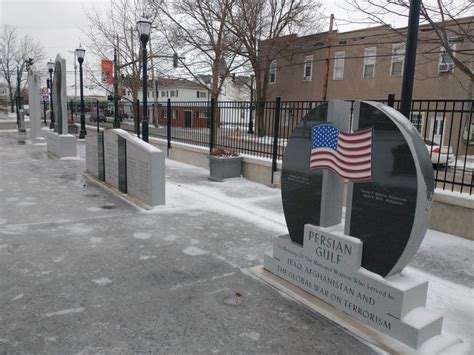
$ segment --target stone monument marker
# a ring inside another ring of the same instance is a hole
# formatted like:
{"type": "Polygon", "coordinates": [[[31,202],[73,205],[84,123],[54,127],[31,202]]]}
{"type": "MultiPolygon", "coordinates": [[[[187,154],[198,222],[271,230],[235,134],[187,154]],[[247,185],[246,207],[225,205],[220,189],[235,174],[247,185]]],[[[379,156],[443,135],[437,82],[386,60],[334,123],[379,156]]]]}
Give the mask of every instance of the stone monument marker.
{"type": "Polygon", "coordinates": [[[54,133],[49,131],[46,135],[47,145],[48,152],[58,157],[75,157],[77,153],[76,150],[76,137],[67,133],[67,94],[66,71],[66,61],[58,54],[55,60],[55,70],[52,89],[54,98],[53,105],[53,109],[55,117],[55,122],[54,133]]]}
{"type": "Polygon", "coordinates": [[[28,91],[29,103],[30,131],[31,141],[35,142],[42,138],[41,123],[41,113],[40,94],[41,96],[40,87],[40,79],[38,73],[36,73],[30,68],[28,72],[28,91]]]}
{"type": "MultiPolygon", "coordinates": [[[[116,188],[121,192],[135,198],[149,206],[161,205],[165,204],[165,157],[162,151],[121,129],[109,129],[104,131],[104,158],[105,182],[116,188]]],[[[87,171],[97,177],[96,167],[101,165],[97,159],[97,143],[90,141],[93,138],[86,138],[86,159],[87,171]]]]}
{"type": "Polygon", "coordinates": [[[441,333],[442,317],[426,310],[427,282],[401,272],[413,257],[422,241],[428,225],[434,187],[432,165],[427,149],[415,129],[405,117],[390,107],[374,102],[355,102],[353,116],[349,102],[335,101],[319,106],[308,113],[295,129],[287,145],[283,160],[282,179],[282,199],[289,235],[276,238],[272,255],[265,255],[264,269],[292,283],[359,320],[415,348],[430,338],[441,333]],[[342,216],[345,183],[348,184],[345,221],[342,216]]]}

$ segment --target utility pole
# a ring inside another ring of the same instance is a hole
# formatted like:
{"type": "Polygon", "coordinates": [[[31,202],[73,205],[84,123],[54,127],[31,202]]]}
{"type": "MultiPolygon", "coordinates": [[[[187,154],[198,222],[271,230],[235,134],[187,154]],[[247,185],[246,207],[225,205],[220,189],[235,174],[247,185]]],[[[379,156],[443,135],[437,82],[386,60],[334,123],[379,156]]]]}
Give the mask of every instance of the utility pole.
{"type": "Polygon", "coordinates": [[[407,38],[405,52],[405,62],[402,85],[400,108],[400,112],[405,116],[408,117],[410,113],[411,103],[412,98],[414,77],[415,73],[416,57],[417,44],[419,24],[419,17],[421,4],[421,0],[411,0],[410,2],[409,21],[408,19],[407,38]]]}
{"type": "Polygon", "coordinates": [[[323,100],[327,100],[328,83],[329,79],[330,62],[331,50],[331,43],[333,27],[334,18],[334,14],[330,14],[330,21],[328,34],[328,38],[326,64],[325,80],[324,85],[324,91],[323,100]]]}

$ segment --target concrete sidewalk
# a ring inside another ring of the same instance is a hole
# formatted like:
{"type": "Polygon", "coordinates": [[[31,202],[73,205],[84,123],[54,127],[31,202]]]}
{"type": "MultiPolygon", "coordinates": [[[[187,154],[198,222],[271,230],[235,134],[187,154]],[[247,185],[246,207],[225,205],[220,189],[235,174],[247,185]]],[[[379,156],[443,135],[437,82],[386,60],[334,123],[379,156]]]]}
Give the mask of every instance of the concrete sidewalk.
{"type": "MultiPolygon", "coordinates": [[[[350,334],[332,322],[312,312],[249,276],[245,270],[262,263],[263,253],[271,250],[272,239],[286,231],[281,204],[280,191],[242,179],[216,183],[208,181],[206,170],[167,160],[167,205],[148,211],[139,210],[102,188],[90,182],[81,174],[85,167],[83,142],[79,142],[79,160],[57,160],[48,158],[44,146],[18,145],[15,132],[0,132],[0,353],[275,353],[368,354],[383,351],[350,334]]],[[[465,286],[474,280],[470,258],[473,245],[462,241],[440,243],[444,236],[434,235],[427,239],[412,265],[423,272],[436,271],[437,276],[465,286]]],[[[472,319],[460,313],[461,327],[472,319]]]]}

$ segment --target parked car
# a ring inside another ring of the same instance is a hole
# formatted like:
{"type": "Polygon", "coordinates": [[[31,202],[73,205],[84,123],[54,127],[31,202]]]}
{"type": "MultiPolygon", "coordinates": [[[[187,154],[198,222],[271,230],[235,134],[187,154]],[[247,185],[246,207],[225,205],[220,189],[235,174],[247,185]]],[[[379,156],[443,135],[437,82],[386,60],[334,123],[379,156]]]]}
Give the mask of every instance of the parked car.
{"type": "Polygon", "coordinates": [[[450,163],[454,161],[455,157],[452,153],[452,149],[447,146],[440,146],[439,144],[426,139],[424,141],[427,148],[430,153],[433,166],[435,167],[438,165],[445,165],[450,163]]]}
{"type": "MultiPolygon", "coordinates": [[[[91,122],[96,122],[97,120],[97,114],[94,112],[93,111],[90,115],[89,120],[91,122]]],[[[103,114],[105,113],[100,112],[99,115],[99,122],[106,122],[107,120],[105,115],[103,114]]]]}

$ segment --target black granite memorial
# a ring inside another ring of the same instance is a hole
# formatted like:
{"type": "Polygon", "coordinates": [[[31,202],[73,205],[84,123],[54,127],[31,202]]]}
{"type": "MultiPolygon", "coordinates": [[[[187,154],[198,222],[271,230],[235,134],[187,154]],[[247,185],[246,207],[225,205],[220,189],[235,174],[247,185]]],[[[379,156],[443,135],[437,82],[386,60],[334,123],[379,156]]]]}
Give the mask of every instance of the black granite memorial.
{"type": "Polygon", "coordinates": [[[400,271],[411,261],[421,243],[428,227],[434,189],[433,172],[429,154],[418,132],[406,118],[393,108],[374,102],[355,101],[357,102],[331,101],[310,111],[294,130],[287,145],[283,159],[281,185],[283,206],[289,234],[275,239],[273,255],[265,254],[264,268],[338,308],[355,318],[416,348],[428,339],[441,332],[442,317],[426,310],[427,282],[400,271]],[[344,204],[346,208],[344,219],[342,215],[344,204]]]}

